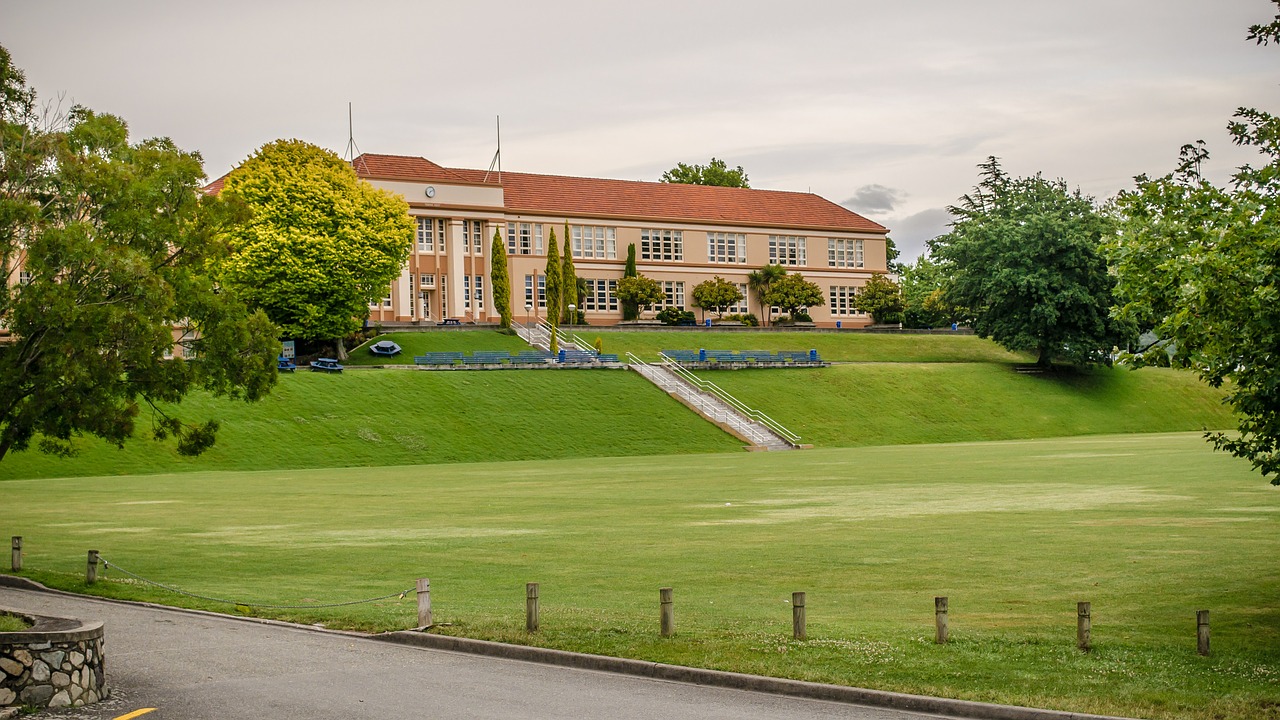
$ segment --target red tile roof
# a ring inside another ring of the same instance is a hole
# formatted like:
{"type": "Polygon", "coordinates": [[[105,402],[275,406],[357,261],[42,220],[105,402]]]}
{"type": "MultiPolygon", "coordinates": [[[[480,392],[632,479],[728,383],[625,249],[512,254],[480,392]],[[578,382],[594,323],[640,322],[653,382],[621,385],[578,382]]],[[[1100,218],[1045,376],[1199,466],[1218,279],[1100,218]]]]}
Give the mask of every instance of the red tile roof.
{"type": "Polygon", "coordinates": [[[815,194],[790,192],[503,172],[498,183],[498,174],[477,170],[443,167],[419,157],[366,154],[357,157],[353,164],[360,175],[370,179],[499,185],[503,188],[505,210],[516,213],[549,214],[577,217],[611,217],[823,229],[885,233],[887,228],[815,194]]]}

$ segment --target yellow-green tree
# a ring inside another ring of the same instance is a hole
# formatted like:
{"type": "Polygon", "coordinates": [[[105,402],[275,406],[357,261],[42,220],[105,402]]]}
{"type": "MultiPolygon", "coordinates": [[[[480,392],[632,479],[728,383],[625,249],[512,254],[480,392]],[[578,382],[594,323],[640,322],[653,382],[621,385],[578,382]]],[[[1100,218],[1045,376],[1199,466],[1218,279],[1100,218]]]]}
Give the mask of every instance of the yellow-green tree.
{"type": "Polygon", "coordinates": [[[572,254],[570,231],[567,222],[564,228],[565,232],[563,254],[561,279],[562,291],[562,313],[566,319],[566,323],[573,324],[577,323],[576,310],[571,311],[569,306],[579,306],[578,280],[572,254]]]}
{"type": "Polygon", "coordinates": [[[332,152],[298,140],[279,140],[263,146],[227,177],[222,191],[229,199],[241,202],[251,210],[251,218],[232,232],[232,255],[225,267],[224,282],[238,289],[251,305],[262,308],[287,337],[314,340],[335,340],[338,357],[346,357],[342,339],[358,328],[371,303],[384,297],[391,282],[401,273],[415,232],[405,199],[361,181],[349,165],[332,152]]]}
{"type": "Polygon", "coordinates": [[[557,239],[553,228],[550,232],[548,254],[545,269],[545,280],[547,321],[552,328],[552,332],[549,343],[549,348],[554,354],[558,349],[558,340],[556,329],[559,323],[562,291],[562,267],[557,245],[557,239]]]}

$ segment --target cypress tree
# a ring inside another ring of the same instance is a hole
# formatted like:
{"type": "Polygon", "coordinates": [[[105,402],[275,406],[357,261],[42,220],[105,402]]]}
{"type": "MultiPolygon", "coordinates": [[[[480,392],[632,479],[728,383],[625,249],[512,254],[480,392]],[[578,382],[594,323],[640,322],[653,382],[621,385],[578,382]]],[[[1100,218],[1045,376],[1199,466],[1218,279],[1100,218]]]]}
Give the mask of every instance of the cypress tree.
{"type": "MultiPolygon", "coordinates": [[[[635,244],[631,243],[628,247],[628,254],[623,277],[625,278],[638,276],[636,260],[636,251],[635,244]]],[[[623,320],[636,320],[639,316],[639,310],[637,305],[633,302],[623,301],[623,320]]]]}
{"type": "Polygon", "coordinates": [[[490,256],[491,261],[490,280],[492,291],[492,300],[501,317],[500,326],[505,329],[510,328],[512,321],[512,313],[510,299],[510,284],[507,263],[506,249],[499,230],[495,230],[490,256]]]}
{"type": "MultiPolygon", "coordinates": [[[[562,268],[554,228],[550,230],[549,246],[545,270],[547,322],[554,328],[558,327],[560,315],[560,303],[562,292],[562,268]]],[[[550,342],[550,350],[554,353],[558,348],[558,337],[553,333],[550,342]]]]}
{"type": "Polygon", "coordinates": [[[568,324],[577,324],[576,311],[574,313],[575,317],[570,317],[569,305],[579,306],[578,283],[572,253],[569,224],[565,223],[565,231],[561,281],[563,290],[562,295],[562,308],[568,324]]]}

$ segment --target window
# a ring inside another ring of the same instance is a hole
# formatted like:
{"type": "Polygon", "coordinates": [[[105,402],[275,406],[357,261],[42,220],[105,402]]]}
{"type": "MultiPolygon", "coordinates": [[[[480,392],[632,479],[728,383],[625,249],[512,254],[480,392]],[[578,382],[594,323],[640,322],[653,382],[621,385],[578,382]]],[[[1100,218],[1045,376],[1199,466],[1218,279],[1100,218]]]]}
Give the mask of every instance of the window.
{"type": "Polygon", "coordinates": [[[708,260],[712,263],[746,263],[746,252],[745,235],[738,233],[708,232],[707,236],[708,240],[708,260]]]}
{"type": "Polygon", "coordinates": [[[863,249],[863,240],[831,238],[828,241],[828,263],[829,267],[848,268],[864,268],[863,249]]]}
{"type": "Polygon", "coordinates": [[[30,272],[26,270],[20,270],[18,274],[18,283],[21,285],[25,285],[31,283],[32,276],[30,272]]]}
{"type": "Polygon", "coordinates": [[[829,300],[828,304],[831,314],[837,316],[864,315],[865,313],[858,308],[857,297],[858,288],[854,286],[829,286],[829,300]]]}
{"type": "Polygon", "coordinates": [[[746,314],[750,312],[748,299],[748,285],[740,283],[735,285],[743,297],[737,304],[727,307],[725,312],[729,314],[746,314]]]}
{"type": "Polygon", "coordinates": [[[468,310],[472,307],[471,283],[471,276],[465,275],[463,277],[463,307],[468,310]]]}
{"type": "Polygon", "coordinates": [[[525,255],[543,253],[542,224],[520,223],[507,223],[508,241],[508,253],[512,255],[518,254],[525,255]]]}
{"type": "Polygon", "coordinates": [[[685,307],[684,302],[685,296],[684,289],[686,284],[682,281],[659,281],[659,285],[662,287],[665,297],[663,301],[657,303],[653,306],[656,311],[667,307],[676,307],[682,309],[685,307]]]}
{"type": "Polygon", "coordinates": [[[480,221],[473,221],[463,220],[461,224],[463,236],[463,253],[476,255],[478,256],[483,254],[483,229],[480,221]]]}
{"type": "Polygon", "coordinates": [[[583,311],[612,312],[617,312],[619,308],[616,292],[618,281],[613,279],[609,280],[595,279],[585,279],[587,292],[583,300],[583,311]]]}
{"type": "MultiPolygon", "coordinates": [[[[537,307],[542,308],[546,308],[546,293],[545,276],[539,275],[537,278],[537,307]]],[[[530,275],[525,275],[525,305],[533,304],[534,292],[534,276],[530,275]]]]}
{"type": "Polygon", "coordinates": [[[436,237],[443,243],[445,231],[445,219],[417,218],[417,234],[418,252],[423,253],[433,253],[436,237]]]}
{"type": "Polygon", "coordinates": [[[616,259],[617,255],[616,244],[616,227],[600,227],[571,225],[572,251],[574,258],[616,259]]]}
{"type": "Polygon", "coordinates": [[[676,230],[658,230],[642,229],[641,234],[641,259],[645,260],[668,261],[683,261],[682,236],[682,231],[676,230]]]}
{"type": "Polygon", "coordinates": [[[435,274],[427,274],[421,276],[419,286],[424,289],[435,287],[435,274]]]}
{"type": "Polygon", "coordinates": [[[442,314],[444,317],[448,317],[448,305],[447,282],[447,275],[441,274],[440,277],[440,291],[442,314]]]}
{"type": "Polygon", "coordinates": [[[479,311],[484,309],[484,295],[483,291],[484,285],[484,278],[480,275],[474,276],[474,297],[476,310],[479,311]]]}
{"type": "Polygon", "coordinates": [[[381,305],[385,308],[392,308],[392,296],[390,290],[384,298],[381,305]]]}
{"type": "Polygon", "coordinates": [[[785,236],[770,236],[769,237],[769,264],[796,266],[806,266],[806,241],[805,237],[785,236]]]}

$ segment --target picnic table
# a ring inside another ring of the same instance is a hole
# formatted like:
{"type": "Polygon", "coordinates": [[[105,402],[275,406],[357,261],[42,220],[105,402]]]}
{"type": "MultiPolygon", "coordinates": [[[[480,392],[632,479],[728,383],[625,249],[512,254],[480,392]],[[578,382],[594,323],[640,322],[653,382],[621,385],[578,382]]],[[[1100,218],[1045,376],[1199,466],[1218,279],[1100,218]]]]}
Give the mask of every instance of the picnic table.
{"type": "Polygon", "coordinates": [[[320,358],[310,363],[310,368],[312,371],[336,373],[342,373],[343,367],[336,359],[328,358],[320,358]]]}

